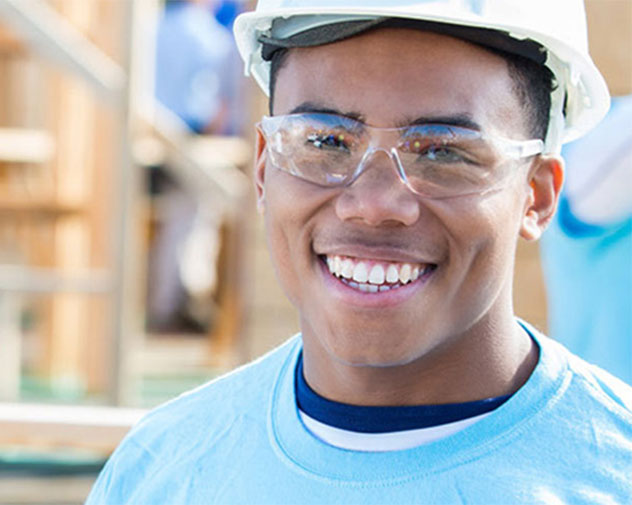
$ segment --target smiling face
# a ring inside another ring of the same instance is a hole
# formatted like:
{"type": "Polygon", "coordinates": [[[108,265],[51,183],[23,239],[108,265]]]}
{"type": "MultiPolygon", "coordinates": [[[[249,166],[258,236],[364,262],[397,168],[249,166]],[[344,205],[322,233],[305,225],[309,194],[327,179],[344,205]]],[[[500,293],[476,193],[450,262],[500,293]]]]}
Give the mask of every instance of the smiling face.
{"type": "MultiPolygon", "coordinates": [[[[323,188],[275,168],[266,155],[265,141],[260,135],[256,171],[260,207],[264,211],[269,249],[282,287],[299,312],[304,341],[306,370],[315,378],[339,367],[386,369],[419,365],[426,368],[458,367],[462,355],[478,367],[484,366],[485,353],[502,354],[502,342],[515,332],[511,299],[511,284],[515,246],[519,235],[535,239],[548,217],[535,206],[541,200],[533,189],[534,162],[515,162],[515,173],[501,189],[486,194],[429,200],[410,191],[398,177],[390,159],[382,152],[375,153],[364,173],[347,188],[323,188]]],[[[504,59],[473,45],[445,36],[404,29],[383,29],[330,45],[291,50],[277,77],[274,115],[310,110],[335,112],[357,118],[368,125],[389,128],[411,123],[417,118],[467,118],[484,132],[514,139],[528,139],[526,124],[504,59]]]]}

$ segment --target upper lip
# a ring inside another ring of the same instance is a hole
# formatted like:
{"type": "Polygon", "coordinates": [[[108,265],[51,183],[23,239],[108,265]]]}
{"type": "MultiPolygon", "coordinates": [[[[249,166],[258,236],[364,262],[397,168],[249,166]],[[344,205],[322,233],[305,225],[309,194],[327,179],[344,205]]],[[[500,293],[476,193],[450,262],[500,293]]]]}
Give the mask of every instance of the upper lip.
{"type": "Polygon", "coordinates": [[[314,250],[317,255],[329,255],[346,256],[360,259],[373,260],[387,262],[410,263],[435,263],[432,261],[428,260],[426,255],[414,253],[387,245],[341,244],[319,247],[315,247],[314,250]]]}

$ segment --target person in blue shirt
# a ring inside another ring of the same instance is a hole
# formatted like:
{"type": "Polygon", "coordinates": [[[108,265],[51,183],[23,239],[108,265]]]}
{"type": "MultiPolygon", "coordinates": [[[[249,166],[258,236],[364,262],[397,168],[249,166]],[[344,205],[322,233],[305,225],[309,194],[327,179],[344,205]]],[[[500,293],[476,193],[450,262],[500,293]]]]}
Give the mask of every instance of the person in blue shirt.
{"type": "Polygon", "coordinates": [[[157,29],[155,94],[158,101],[178,116],[193,133],[223,133],[226,127],[228,99],[231,86],[230,74],[233,63],[233,39],[227,28],[219,23],[215,17],[216,0],[172,0],[166,4],[157,29]]]}
{"type": "MultiPolygon", "coordinates": [[[[219,6],[217,0],[173,0],[167,2],[158,24],[156,34],[155,99],[178,119],[191,134],[234,134],[238,130],[239,112],[235,106],[242,93],[235,78],[235,65],[238,59],[232,33],[215,19],[215,12],[219,6]]],[[[208,244],[209,252],[197,250],[203,261],[214,264],[219,236],[217,210],[202,209],[208,203],[199,201],[190,189],[169,171],[168,167],[151,167],[149,177],[151,193],[159,196],[160,224],[151,245],[148,263],[147,327],[150,331],[159,333],[206,332],[213,321],[213,300],[209,294],[213,291],[215,276],[206,275],[198,294],[192,292],[182,273],[183,257],[191,237],[202,237],[200,242],[208,244]]]]}
{"type": "Polygon", "coordinates": [[[567,163],[567,179],[557,215],[542,239],[542,257],[548,293],[550,330],[551,336],[585,359],[602,367],[632,385],[632,127],[632,94],[613,98],[611,111],[597,128],[584,137],[564,147],[563,155],[567,163]]]}
{"type": "Polygon", "coordinates": [[[254,172],[258,206],[264,218],[267,240],[277,277],[299,315],[301,333],[260,359],[151,411],[128,435],[109,460],[89,496],[87,504],[294,504],[438,504],[629,503],[632,496],[632,390],[613,376],[575,356],[514,315],[511,298],[516,241],[537,239],[555,214],[563,177],[563,163],[558,154],[561,141],[587,131],[605,115],[609,100],[606,86],[586,52],[583,5],[575,0],[516,2],[377,0],[259,0],[256,11],[239,16],[235,24],[238,45],[249,72],[270,95],[270,113],[257,126],[254,172]]]}

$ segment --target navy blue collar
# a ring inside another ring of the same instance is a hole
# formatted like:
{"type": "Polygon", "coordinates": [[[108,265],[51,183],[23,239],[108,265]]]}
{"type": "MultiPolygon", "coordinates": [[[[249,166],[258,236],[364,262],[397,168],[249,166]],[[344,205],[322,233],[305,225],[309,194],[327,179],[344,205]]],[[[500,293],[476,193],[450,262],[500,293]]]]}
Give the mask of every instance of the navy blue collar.
{"type": "Polygon", "coordinates": [[[306,382],[303,373],[303,361],[301,352],[295,371],[295,387],[296,401],[299,409],[312,418],[330,426],[350,431],[365,433],[385,433],[433,427],[462,420],[493,411],[510,398],[510,395],[470,402],[453,404],[406,406],[358,406],[341,403],[329,400],[316,393],[306,382]]]}

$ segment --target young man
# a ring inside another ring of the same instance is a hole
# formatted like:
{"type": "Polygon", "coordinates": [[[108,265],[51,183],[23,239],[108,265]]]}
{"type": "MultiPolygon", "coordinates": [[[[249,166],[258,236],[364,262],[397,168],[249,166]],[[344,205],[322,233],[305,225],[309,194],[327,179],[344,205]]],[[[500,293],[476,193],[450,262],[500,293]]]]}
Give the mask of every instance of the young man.
{"type": "Polygon", "coordinates": [[[537,239],[554,213],[564,174],[557,152],[562,137],[588,129],[604,115],[609,97],[584,48],[559,39],[560,30],[585,32],[581,3],[569,0],[557,3],[525,2],[319,1],[261,0],[256,11],[237,20],[236,33],[248,68],[271,95],[271,114],[259,124],[255,168],[259,207],[264,215],[270,250],[280,282],[300,314],[301,334],[258,361],[155,410],[133,430],[108,462],[87,503],[628,503],[632,498],[632,392],[622,382],[575,357],[514,316],[511,302],[514,253],[518,238],[537,239]]]}

